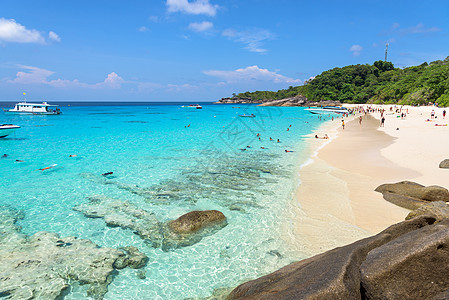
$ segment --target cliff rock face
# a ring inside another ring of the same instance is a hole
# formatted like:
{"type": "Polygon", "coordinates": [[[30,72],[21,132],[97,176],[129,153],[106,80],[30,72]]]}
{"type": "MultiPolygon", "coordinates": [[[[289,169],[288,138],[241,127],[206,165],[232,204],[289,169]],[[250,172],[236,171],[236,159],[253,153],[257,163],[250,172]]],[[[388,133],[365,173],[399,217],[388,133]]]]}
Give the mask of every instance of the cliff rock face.
{"type": "Polygon", "coordinates": [[[447,267],[449,260],[449,219],[441,220],[434,215],[419,216],[392,226],[372,237],[367,238],[346,246],[334,249],[299,262],[293,263],[273,273],[241,285],[234,289],[228,297],[230,299],[352,299],[439,299],[448,294],[449,286],[449,271],[447,267]]]}
{"type": "Polygon", "coordinates": [[[239,98],[235,97],[231,98],[222,98],[214,104],[261,104],[258,106],[319,106],[340,106],[343,104],[338,101],[325,100],[318,102],[310,102],[306,97],[301,95],[296,95],[298,96],[278,100],[268,99],[257,100],[253,100],[250,98],[239,98]]]}

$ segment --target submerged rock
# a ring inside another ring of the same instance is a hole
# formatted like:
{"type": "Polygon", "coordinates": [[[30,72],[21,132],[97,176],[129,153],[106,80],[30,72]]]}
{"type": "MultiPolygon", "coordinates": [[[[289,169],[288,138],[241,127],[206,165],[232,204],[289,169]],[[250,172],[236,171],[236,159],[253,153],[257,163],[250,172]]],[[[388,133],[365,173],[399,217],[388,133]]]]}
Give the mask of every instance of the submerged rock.
{"type": "Polygon", "coordinates": [[[73,208],[76,211],[82,212],[87,218],[102,218],[108,226],[115,227],[120,227],[126,229],[130,229],[142,238],[149,240],[155,244],[154,246],[158,247],[163,239],[163,235],[161,232],[161,224],[157,219],[153,213],[139,208],[128,201],[113,199],[102,196],[94,196],[88,198],[89,202],[78,205],[73,208]]]}
{"type": "Polygon", "coordinates": [[[226,160],[222,159],[199,161],[197,166],[187,168],[177,177],[165,180],[147,187],[106,179],[101,176],[87,173],[80,175],[99,184],[111,185],[144,198],[146,202],[156,205],[163,205],[180,204],[191,205],[203,200],[214,202],[223,207],[232,207],[244,212],[246,207],[259,208],[259,195],[273,195],[269,185],[278,182],[278,177],[288,177],[291,171],[282,168],[273,161],[278,156],[271,154],[261,154],[249,153],[242,156],[226,160]]]}
{"type": "Polygon", "coordinates": [[[426,187],[422,185],[413,182],[407,181],[397,183],[393,184],[385,184],[381,185],[374,190],[378,192],[381,192],[386,200],[391,202],[397,205],[410,209],[414,209],[425,203],[429,201],[442,201],[446,202],[449,201],[449,191],[445,188],[438,186],[430,186],[426,187]]]}
{"type": "Polygon", "coordinates": [[[128,257],[124,252],[116,249],[99,247],[91,241],[72,237],[61,238],[57,233],[39,232],[31,236],[20,234],[20,227],[14,225],[21,215],[17,210],[5,209],[0,212],[2,217],[0,223],[1,228],[9,227],[15,229],[7,231],[2,230],[0,252],[0,297],[7,297],[7,299],[56,299],[60,297],[72,282],[89,285],[88,295],[95,299],[102,299],[112,278],[112,272],[116,269],[115,263],[123,261],[121,268],[127,267],[137,255],[138,249],[133,249],[132,255],[128,257]]]}
{"type": "Polygon", "coordinates": [[[112,199],[102,196],[97,196],[93,197],[89,197],[89,202],[75,206],[73,209],[83,213],[86,217],[93,218],[103,218],[108,226],[118,226],[125,229],[130,229],[142,238],[151,243],[152,247],[159,248],[165,251],[178,248],[192,245],[200,241],[203,237],[214,234],[217,231],[227,225],[225,216],[220,211],[194,211],[182,216],[176,220],[165,223],[159,222],[153,213],[137,207],[137,206],[127,201],[112,199]]]}

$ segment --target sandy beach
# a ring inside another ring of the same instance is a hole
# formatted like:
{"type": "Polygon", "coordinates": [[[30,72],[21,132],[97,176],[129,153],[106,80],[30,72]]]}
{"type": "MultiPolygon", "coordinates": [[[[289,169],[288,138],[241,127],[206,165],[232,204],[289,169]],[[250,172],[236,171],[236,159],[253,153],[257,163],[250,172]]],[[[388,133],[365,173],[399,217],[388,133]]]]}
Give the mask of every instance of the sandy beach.
{"type": "Polygon", "coordinates": [[[425,185],[438,185],[448,188],[449,170],[439,169],[438,165],[443,159],[448,158],[446,151],[449,145],[449,141],[445,138],[449,132],[449,126],[441,126],[449,123],[442,115],[443,108],[427,107],[403,107],[401,113],[407,113],[404,119],[395,111],[399,106],[390,111],[390,106],[384,105],[385,126],[380,128],[380,112],[368,114],[358,113],[345,118],[345,127],[343,131],[340,118],[326,123],[315,133],[319,136],[329,134],[330,140],[310,138],[311,151],[315,153],[309,163],[302,167],[299,173],[300,185],[296,193],[294,219],[290,229],[290,242],[306,253],[312,255],[334,248],[377,233],[389,226],[403,220],[409,211],[384,200],[381,194],[374,191],[376,187],[384,183],[392,183],[405,180],[413,181],[425,185]],[[431,119],[431,110],[435,110],[437,118],[431,119]],[[362,124],[359,123],[359,116],[362,116],[362,124]]]}

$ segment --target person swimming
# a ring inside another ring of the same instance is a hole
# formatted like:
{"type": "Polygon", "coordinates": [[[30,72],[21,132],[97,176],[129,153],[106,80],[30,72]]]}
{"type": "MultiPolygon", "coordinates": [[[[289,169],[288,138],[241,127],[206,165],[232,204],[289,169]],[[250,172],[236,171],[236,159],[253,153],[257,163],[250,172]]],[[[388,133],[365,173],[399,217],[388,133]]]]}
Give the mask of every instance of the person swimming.
{"type": "Polygon", "coordinates": [[[285,152],[293,152],[295,151],[285,149],[285,152]]]}
{"type": "Polygon", "coordinates": [[[4,154],[0,157],[3,158],[7,158],[9,156],[6,154],[4,154]]]}
{"type": "Polygon", "coordinates": [[[38,170],[42,171],[54,168],[54,167],[58,165],[56,164],[52,164],[51,166],[39,169],[38,170]]]}
{"type": "Polygon", "coordinates": [[[111,175],[114,173],[112,172],[105,172],[107,173],[103,173],[102,176],[106,176],[111,175]]]}
{"type": "Polygon", "coordinates": [[[69,157],[77,157],[77,155],[69,155],[69,157]]]}
{"type": "Polygon", "coordinates": [[[277,143],[280,143],[280,141],[281,140],[277,139],[277,143]]]}

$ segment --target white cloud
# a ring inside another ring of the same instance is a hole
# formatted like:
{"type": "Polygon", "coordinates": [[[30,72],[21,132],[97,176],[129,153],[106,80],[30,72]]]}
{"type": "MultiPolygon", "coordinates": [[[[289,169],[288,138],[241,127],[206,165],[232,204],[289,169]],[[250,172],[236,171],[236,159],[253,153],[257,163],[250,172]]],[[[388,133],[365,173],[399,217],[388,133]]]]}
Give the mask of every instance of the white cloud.
{"type": "Polygon", "coordinates": [[[111,72],[104,81],[103,83],[98,83],[95,85],[100,86],[106,86],[110,88],[117,89],[119,89],[120,88],[122,83],[124,83],[124,82],[123,78],[122,78],[114,72],[111,72]]]}
{"type": "Polygon", "coordinates": [[[234,41],[242,43],[247,45],[243,48],[251,52],[264,53],[268,50],[262,48],[263,41],[270,40],[274,38],[273,34],[267,30],[259,29],[255,29],[243,31],[239,31],[232,29],[227,29],[222,32],[222,35],[234,41]]]}
{"type": "Polygon", "coordinates": [[[237,69],[233,71],[213,70],[203,71],[204,74],[211,76],[217,77],[229,83],[238,83],[248,81],[262,81],[278,83],[300,84],[303,82],[298,79],[293,79],[282,75],[275,72],[272,72],[266,69],[261,69],[257,65],[251,66],[245,68],[237,69]]]}
{"type": "Polygon", "coordinates": [[[354,56],[358,56],[360,55],[362,50],[363,50],[363,47],[359,45],[352,45],[350,49],[348,50],[352,52],[354,56]]]}
{"type": "Polygon", "coordinates": [[[28,29],[24,26],[18,23],[13,19],[9,19],[0,18],[0,41],[8,42],[23,43],[39,43],[44,44],[46,39],[42,36],[40,32],[34,29],[28,29]]]}
{"type": "Polygon", "coordinates": [[[25,72],[19,71],[14,79],[8,81],[9,83],[22,84],[42,84],[52,86],[58,88],[66,88],[75,87],[90,88],[94,89],[99,88],[104,88],[119,89],[122,83],[126,82],[118,75],[114,72],[109,73],[105,80],[101,82],[94,84],[83,83],[76,79],[75,80],[57,79],[49,80],[49,77],[55,73],[55,72],[40,68],[31,66],[19,65],[18,67],[26,70],[25,72]]]}
{"type": "Polygon", "coordinates": [[[57,41],[55,42],[60,42],[61,40],[61,39],[55,32],[51,31],[50,31],[48,36],[50,40],[57,41]]]}
{"type": "Polygon", "coordinates": [[[428,33],[438,32],[442,30],[441,28],[435,27],[427,27],[422,23],[418,23],[417,25],[405,28],[401,28],[400,24],[398,23],[393,23],[389,30],[388,32],[387,30],[387,34],[395,34],[404,35],[428,33]]]}
{"type": "Polygon", "coordinates": [[[167,0],[166,4],[168,8],[168,12],[181,12],[189,14],[194,14],[196,15],[203,14],[211,16],[215,16],[219,5],[213,5],[209,3],[209,0],[198,0],[191,2],[187,0],[167,0]]]}
{"type": "Polygon", "coordinates": [[[189,24],[188,29],[198,32],[201,32],[209,30],[213,27],[213,23],[206,21],[202,21],[204,22],[196,23],[198,22],[191,23],[189,24]]]}
{"type": "Polygon", "coordinates": [[[21,65],[17,66],[23,69],[28,70],[28,72],[20,72],[22,71],[17,72],[16,77],[15,79],[8,81],[12,83],[31,84],[42,84],[47,83],[47,78],[53,74],[55,73],[55,72],[30,66],[21,65]]]}
{"type": "Polygon", "coordinates": [[[138,31],[141,32],[145,32],[149,31],[149,28],[145,26],[140,26],[142,27],[138,28],[138,31]]]}

